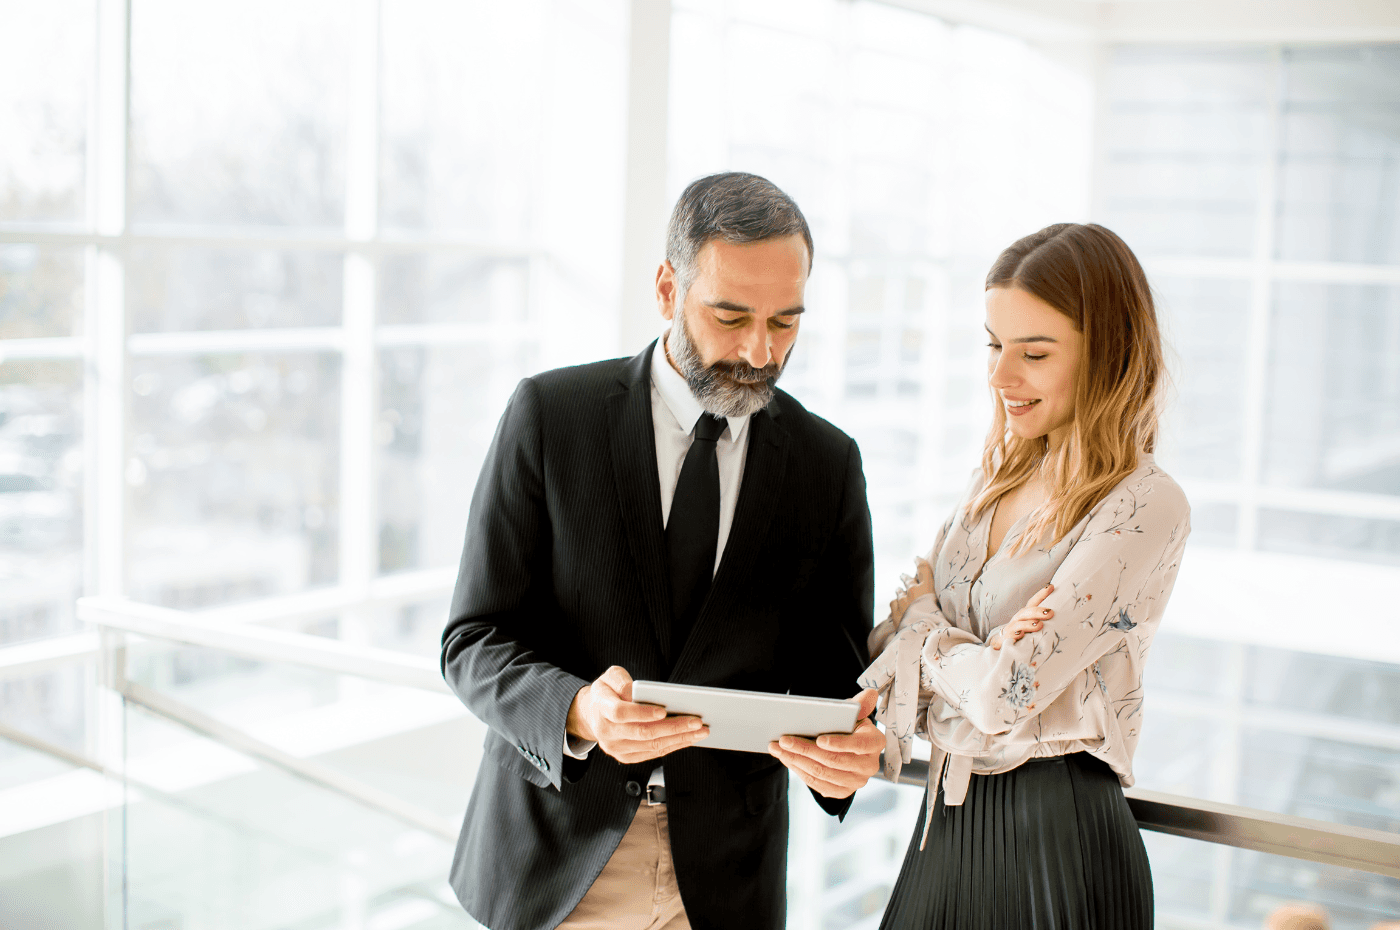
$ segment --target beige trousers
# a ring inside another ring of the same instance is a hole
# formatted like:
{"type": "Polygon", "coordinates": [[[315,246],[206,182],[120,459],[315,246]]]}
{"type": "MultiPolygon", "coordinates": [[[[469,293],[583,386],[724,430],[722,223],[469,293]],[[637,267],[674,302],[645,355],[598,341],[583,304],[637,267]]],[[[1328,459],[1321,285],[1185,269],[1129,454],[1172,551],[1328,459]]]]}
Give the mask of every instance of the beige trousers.
{"type": "Polygon", "coordinates": [[[582,900],[559,926],[559,930],[691,930],[678,889],[672,860],[665,804],[650,806],[643,800],[633,821],[618,847],[582,900]]]}

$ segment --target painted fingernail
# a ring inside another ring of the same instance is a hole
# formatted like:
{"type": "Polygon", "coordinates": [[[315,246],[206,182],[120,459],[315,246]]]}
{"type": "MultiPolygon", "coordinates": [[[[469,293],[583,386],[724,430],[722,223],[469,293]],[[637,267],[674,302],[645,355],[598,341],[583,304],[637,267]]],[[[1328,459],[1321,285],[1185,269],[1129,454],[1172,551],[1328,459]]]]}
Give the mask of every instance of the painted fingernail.
{"type": "Polygon", "coordinates": [[[1047,616],[1051,613],[1049,609],[1043,609],[1042,611],[1042,615],[1047,616]]]}

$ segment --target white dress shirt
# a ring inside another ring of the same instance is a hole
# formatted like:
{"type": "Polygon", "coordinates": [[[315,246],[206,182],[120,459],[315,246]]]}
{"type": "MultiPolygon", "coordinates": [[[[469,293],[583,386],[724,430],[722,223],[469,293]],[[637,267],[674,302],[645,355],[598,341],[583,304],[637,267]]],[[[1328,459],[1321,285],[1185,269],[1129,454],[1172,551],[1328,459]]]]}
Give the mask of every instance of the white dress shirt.
{"type": "MultiPolygon", "coordinates": [[[[664,339],[654,351],[651,368],[651,403],[664,528],[669,519],[669,512],[685,457],[693,441],[695,427],[705,411],[693,394],[685,380],[667,360],[664,339]]],[[[715,566],[717,572],[733,520],[747,451],[749,416],[726,418],[728,426],[716,443],[720,486],[720,515],[715,566]]]]}
{"type": "MultiPolygon", "coordinates": [[[[693,441],[695,428],[704,410],[684,379],[669,362],[666,351],[666,336],[662,336],[653,352],[651,367],[651,405],[660,491],[663,528],[669,519],[669,513],[685,457],[693,441]]],[[[735,512],[748,447],[750,416],[727,418],[727,426],[716,444],[720,486],[720,515],[715,567],[717,572],[725,547],[735,512]]],[[[596,743],[576,739],[565,734],[565,754],[575,758],[584,758],[596,743]]]]}

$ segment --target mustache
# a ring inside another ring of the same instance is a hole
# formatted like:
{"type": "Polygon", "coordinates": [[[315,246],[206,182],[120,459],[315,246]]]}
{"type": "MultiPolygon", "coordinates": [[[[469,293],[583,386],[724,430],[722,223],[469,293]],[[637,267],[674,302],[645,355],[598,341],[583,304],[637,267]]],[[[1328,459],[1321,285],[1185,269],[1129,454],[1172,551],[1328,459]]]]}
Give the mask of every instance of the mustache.
{"type": "Polygon", "coordinates": [[[731,381],[746,385],[758,385],[775,380],[780,375],[781,367],[775,362],[771,362],[762,368],[756,368],[746,362],[721,360],[712,364],[709,369],[717,375],[731,381]]]}

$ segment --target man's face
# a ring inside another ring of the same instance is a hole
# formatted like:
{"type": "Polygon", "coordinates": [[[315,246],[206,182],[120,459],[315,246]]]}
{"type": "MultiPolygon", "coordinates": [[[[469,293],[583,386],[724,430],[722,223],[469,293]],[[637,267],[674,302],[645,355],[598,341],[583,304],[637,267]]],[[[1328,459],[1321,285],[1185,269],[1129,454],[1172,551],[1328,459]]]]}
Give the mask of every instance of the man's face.
{"type": "Polygon", "coordinates": [[[668,356],[707,411],[718,416],[743,416],[762,408],[772,398],[773,384],[782,371],[798,332],[808,273],[808,256],[804,240],[796,235],[748,243],[711,240],[698,253],[694,280],[682,296],[670,263],[663,263],[657,276],[657,297],[663,317],[673,323],[667,344],[668,356]],[[677,299],[684,301],[678,314],[677,299]]]}

